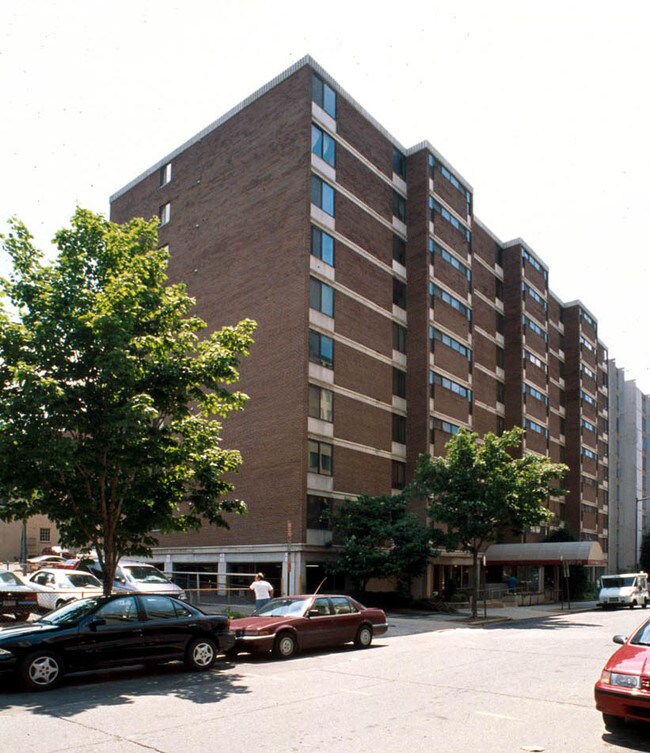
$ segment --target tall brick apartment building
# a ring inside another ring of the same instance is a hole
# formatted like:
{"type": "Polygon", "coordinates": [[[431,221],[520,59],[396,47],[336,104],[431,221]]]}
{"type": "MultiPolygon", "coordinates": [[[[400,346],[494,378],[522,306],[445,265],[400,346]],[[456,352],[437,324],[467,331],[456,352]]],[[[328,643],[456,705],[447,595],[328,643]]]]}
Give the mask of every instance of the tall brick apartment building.
{"type": "MultiPolygon", "coordinates": [[[[565,525],[583,538],[607,544],[607,351],[598,340],[596,318],[579,302],[564,304],[549,290],[547,267],[521,238],[504,244],[473,213],[473,188],[428,141],[407,149],[391,135],[308,56],[112,196],[112,220],[122,222],[135,215],[160,216],[160,242],[170,248],[172,278],[184,281],[198,303],[198,312],[213,329],[248,316],[258,321],[256,343],[242,371],[242,388],[252,397],[244,413],[227,421],[224,444],[241,448],[245,462],[236,490],[247,502],[251,513],[226,531],[206,527],[198,534],[163,538],[157,555],[176,569],[265,570],[293,591],[311,587],[332,555],[331,534],[321,515],[337,501],[358,493],[385,494],[404,487],[420,452],[439,454],[460,426],[485,434],[516,425],[525,427],[525,449],[570,464],[569,497],[551,500],[555,526],[565,525]]],[[[421,586],[428,592],[468,560],[460,554],[441,556],[421,586]]],[[[531,531],[526,540],[535,541],[546,531],[531,531]]]]}

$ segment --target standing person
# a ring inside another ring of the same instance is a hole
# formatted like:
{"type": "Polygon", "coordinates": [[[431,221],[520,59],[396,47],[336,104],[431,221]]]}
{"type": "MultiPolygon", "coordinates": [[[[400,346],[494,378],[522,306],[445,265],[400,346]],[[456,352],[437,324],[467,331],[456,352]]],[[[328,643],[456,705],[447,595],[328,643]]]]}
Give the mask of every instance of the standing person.
{"type": "Polygon", "coordinates": [[[255,594],[255,608],[258,609],[269,602],[274,593],[274,589],[268,581],[264,580],[264,574],[260,572],[256,574],[255,579],[249,587],[255,594]]]}

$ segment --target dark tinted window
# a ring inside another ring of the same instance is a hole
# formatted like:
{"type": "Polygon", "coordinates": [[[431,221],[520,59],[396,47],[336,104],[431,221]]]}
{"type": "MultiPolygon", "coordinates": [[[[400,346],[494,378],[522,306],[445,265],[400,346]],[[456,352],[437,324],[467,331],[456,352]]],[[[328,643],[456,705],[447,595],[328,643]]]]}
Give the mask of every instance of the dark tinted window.
{"type": "Polygon", "coordinates": [[[132,598],[121,598],[113,600],[106,604],[97,611],[96,616],[98,618],[104,619],[108,625],[113,625],[139,621],[138,618],[136,600],[132,598]]]}
{"type": "Polygon", "coordinates": [[[175,619],[177,615],[175,604],[170,598],[163,596],[153,595],[142,596],[146,617],[151,620],[170,619],[175,619]]]}

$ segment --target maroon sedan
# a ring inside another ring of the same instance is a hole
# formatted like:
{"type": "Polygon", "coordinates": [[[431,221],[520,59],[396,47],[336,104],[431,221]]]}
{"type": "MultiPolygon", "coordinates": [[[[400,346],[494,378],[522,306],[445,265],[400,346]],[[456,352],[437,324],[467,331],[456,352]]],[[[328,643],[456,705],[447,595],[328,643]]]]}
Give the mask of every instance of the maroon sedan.
{"type": "Polygon", "coordinates": [[[650,618],[629,638],[619,635],[614,636],[614,642],[623,645],[609,658],[595,687],[596,708],[602,712],[604,723],[608,731],[621,727],[627,718],[643,721],[650,721],[650,618]]]}
{"type": "Polygon", "coordinates": [[[385,633],[388,627],[385,614],[381,609],[365,607],[353,598],[343,595],[303,595],[275,598],[256,611],[249,617],[231,620],[231,630],[235,631],[236,643],[229,655],[244,652],[273,652],[275,657],[287,659],[302,649],[328,647],[353,642],[359,648],[369,647],[374,637],[385,633]]]}

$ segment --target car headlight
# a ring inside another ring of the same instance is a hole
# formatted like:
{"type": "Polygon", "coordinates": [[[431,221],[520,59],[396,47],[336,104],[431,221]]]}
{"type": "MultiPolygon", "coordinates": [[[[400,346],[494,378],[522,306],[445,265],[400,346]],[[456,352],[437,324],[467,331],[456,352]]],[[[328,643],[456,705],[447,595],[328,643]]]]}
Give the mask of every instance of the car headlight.
{"type": "Polygon", "coordinates": [[[623,674],[604,670],[601,676],[601,681],[606,684],[629,689],[639,689],[641,686],[641,680],[640,676],[636,675],[623,674]]]}

